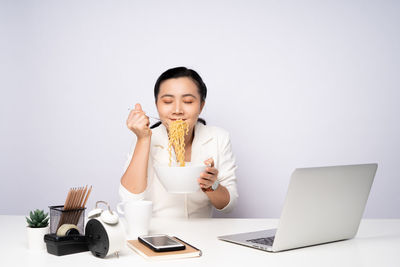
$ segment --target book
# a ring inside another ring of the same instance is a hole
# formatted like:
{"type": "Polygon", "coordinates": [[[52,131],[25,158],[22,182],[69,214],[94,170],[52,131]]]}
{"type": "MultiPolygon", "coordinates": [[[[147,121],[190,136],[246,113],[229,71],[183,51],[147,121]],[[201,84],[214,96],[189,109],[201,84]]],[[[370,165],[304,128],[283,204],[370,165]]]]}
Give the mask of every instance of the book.
{"type": "Polygon", "coordinates": [[[186,248],[183,250],[176,251],[160,252],[156,252],[152,250],[137,240],[128,240],[127,243],[130,248],[143,257],[149,260],[162,260],[175,259],[184,258],[199,257],[202,255],[202,251],[176,237],[171,237],[181,243],[185,244],[186,248]]]}

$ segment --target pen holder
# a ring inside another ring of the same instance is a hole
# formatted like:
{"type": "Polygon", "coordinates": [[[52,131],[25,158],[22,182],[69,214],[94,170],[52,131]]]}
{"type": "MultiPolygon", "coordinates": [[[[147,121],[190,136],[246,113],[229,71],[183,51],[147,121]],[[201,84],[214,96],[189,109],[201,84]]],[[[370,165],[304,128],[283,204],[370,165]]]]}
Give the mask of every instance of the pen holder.
{"type": "Polygon", "coordinates": [[[66,235],[66,232],[72,229],[79,231],[79,234],[84,235],[84,224],[85,208],[65,210],[63,205],[58,206],[50,206],[50,233],[60,235],[66,235]]]}

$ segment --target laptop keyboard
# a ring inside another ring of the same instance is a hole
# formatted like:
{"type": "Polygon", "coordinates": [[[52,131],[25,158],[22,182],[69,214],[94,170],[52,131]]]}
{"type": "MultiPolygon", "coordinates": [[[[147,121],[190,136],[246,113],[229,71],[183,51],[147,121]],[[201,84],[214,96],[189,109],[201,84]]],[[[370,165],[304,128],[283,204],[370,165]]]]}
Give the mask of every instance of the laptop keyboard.
{"type": "Polygon", "coordinates": [[[275,237],[273,236],[274,237],[261,238],[246,240],[249,242],[255,243],[258,244],[273,246],[272,245],[275,237]]]}

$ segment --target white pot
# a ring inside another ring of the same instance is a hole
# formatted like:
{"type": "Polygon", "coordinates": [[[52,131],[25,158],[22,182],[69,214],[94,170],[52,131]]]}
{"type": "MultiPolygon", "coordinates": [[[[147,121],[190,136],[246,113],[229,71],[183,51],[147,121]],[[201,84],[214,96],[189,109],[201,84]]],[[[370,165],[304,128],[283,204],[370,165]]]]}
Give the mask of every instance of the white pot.
{"type": "Polygon", "coordinates": [[[44,241],[44,235],[49,233],[49,226],[46,227],[38,228],[25,227],[27,228],[27,234],[28,248],[32,250],[42,250],[46,249],[46,245],[44,241]]]}

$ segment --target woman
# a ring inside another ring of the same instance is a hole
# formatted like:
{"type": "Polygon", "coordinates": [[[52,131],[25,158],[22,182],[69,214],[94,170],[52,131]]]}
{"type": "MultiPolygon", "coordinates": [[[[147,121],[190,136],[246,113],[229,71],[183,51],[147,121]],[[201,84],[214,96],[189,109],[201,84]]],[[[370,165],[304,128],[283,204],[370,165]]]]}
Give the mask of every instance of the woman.
{"type": "Polygon", "coordinates": [[[149,119],[139,104],[135,104],[135,109],[131,111],[127,120],[127,126],[137,137],[135,146],[128,156],[125,173],[122,177],[119,193],[122,201],[137,199],[147,199],[153,201],[153,217],[184,217],[188,218],[201,217],[212,217],[212,206],[219,210],[230,211],[235,206],[238,196],[236,187],[235,160],[232,153],[229,135],[226,131],[216,127],[206,126],[204,121],[199,116],[205,104],[207,89],[201,77],[193,70],[182,67],[177,67],[166,71],[158,78],[154,90],[155,101],[161,122],[149,127],[149,119]],[[200,188],[197,192],[189,194],[170,194],[163,188],[154,171],[153,163],[169,163],[168,142],[168,126],[170,122],[179,119],[185,120],[189,126],[189,132],[185,137],[185,162],[203,162],[208,166],[205,172],[199,174],[198,183],[200,188]]]}

